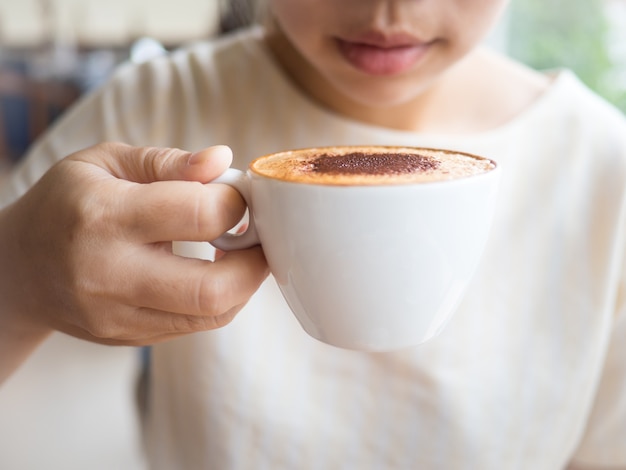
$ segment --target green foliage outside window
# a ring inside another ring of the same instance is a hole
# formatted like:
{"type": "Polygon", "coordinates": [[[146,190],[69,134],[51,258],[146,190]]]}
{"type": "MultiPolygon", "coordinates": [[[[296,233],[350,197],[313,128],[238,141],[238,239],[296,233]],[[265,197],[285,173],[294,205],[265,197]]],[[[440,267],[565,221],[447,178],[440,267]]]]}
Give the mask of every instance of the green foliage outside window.
{"type": "Polygon", "coordinates": [[[511,0],[508,21],[508,48],[510,55],[539,70],[545,70],[563,67],[572,69],[588,86],[626,112],[626,78],[620,77],[616,70],[617,66],[612,59],[610,52],[611,27],[607,17],[603,0],[511,0]]]}

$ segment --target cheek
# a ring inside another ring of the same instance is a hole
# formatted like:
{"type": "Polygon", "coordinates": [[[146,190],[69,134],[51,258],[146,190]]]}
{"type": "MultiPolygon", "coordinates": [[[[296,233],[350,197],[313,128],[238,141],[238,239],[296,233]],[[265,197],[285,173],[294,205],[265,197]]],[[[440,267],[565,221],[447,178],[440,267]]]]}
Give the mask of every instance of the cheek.
{"type": "Polygon", "coordinates": [[[314,0],[272,0],[270,4],[271,10],[271,15],[278,26],[289,39],[292,44],[298,49],[305,50],[309,48],[318,23],[315,17],[317,14],[314,4],[314,0]]]}
{"type": "Polygon", "coordinates": [[[463,0],[458,0],[458,3],[463,4],[460,8],[465,22],[466,28],[461,34],[467,38],[467,41],[478,41],[487,35],[500,19],[509,1],[501,0],[473,0],[469,1],[463,0]]]}
{"type": "Polygon", "coordinates": [[[271,14],[281,27],[282,29],[291,33],[295,33],[308,30],[316,25],[315,17],[318,13],[319,8],[316,5],[315,0],[271,0],[269,4],[271,14]]]}
{"type": "Polygon", "coordinates": [[[443,34],[444,42],[450,50],[451,54],[456,56],[461,55],[472,49],[482,41],[490,32],[500,18],[507,2],[502,0],[457,0],[453,8],[450,9],[445,16],[448,20],[443,34]]]}

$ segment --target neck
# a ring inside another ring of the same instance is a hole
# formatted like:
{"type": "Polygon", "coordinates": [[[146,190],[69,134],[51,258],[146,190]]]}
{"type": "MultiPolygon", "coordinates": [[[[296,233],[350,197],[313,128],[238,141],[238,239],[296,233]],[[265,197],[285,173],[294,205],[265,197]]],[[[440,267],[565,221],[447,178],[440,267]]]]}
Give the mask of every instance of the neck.
{"type": "Polygon", "coordinates": [[[265,38],[271,52],[288,77],[307,96],[325,108],[351,119],[376,126],[406,131],[443,134],[470,134],[495,128],[512,119],[538,98],[547,86],[548,80],[543,76],[482,48],[474,50],[437,78],[426,84],[410,99],[383,106],[357,102],[334,87],[308,62],[299,53],[280,32],[274,32],[265,38]]]}

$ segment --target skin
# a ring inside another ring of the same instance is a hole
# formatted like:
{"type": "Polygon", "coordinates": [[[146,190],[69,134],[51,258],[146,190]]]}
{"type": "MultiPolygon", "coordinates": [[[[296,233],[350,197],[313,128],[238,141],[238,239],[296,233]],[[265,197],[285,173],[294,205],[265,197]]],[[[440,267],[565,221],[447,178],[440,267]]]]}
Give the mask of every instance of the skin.
{"type": "Polygon", "coordinates": [[[260,247],[220,254],[215,262],[181,258],[172,254],[169,240],[178,239],[204,241],[214,239],[236,224],[244,213],[245,205],[236,191],[223,184],[202,185],[220,175],[231,164],[232,156],[228,147],[217,146],[195,154],[174,149],[136,148],[120,144],[102,144],[69,156],[54,166],[21,198],[0,212],[0,381],[1,384],[54,329],[96,343],[116,345],[143,345],[156,343],[189,333],[222,327],[231,321],[269,273],[260,247]]]}
{"type": "Polygon", "coordinates": [[[269,0],[273,28],[265,41],[278,62],[301,90],[320,104],[342,115],[371,124],[403,130],[432,133],[459,134],[479,132],[494,128],[506,122],[536,100],[549,84],[544,76],[516,64],[479,46],[506,7],[506,0],[341,0],[269,0]],[[418,59],[403,71],[364,71],[354,66],[342,51],[340,44],[347,42],[354,44],[362,41],[385,45],[410,42],[421,47],[418,59]]]}

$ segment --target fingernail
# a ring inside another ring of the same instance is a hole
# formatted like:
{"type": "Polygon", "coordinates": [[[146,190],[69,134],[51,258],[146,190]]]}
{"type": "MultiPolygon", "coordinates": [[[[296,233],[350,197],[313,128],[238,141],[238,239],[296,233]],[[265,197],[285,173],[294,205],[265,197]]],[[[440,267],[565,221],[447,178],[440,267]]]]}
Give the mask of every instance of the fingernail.
{"type": "Polygon", "coordinates": [[[195,152],[190,155],[188,160],[187,163],[189,165],[195,165],[203,162],[204,160],[202,151],[198,152],[195,152]]]}

